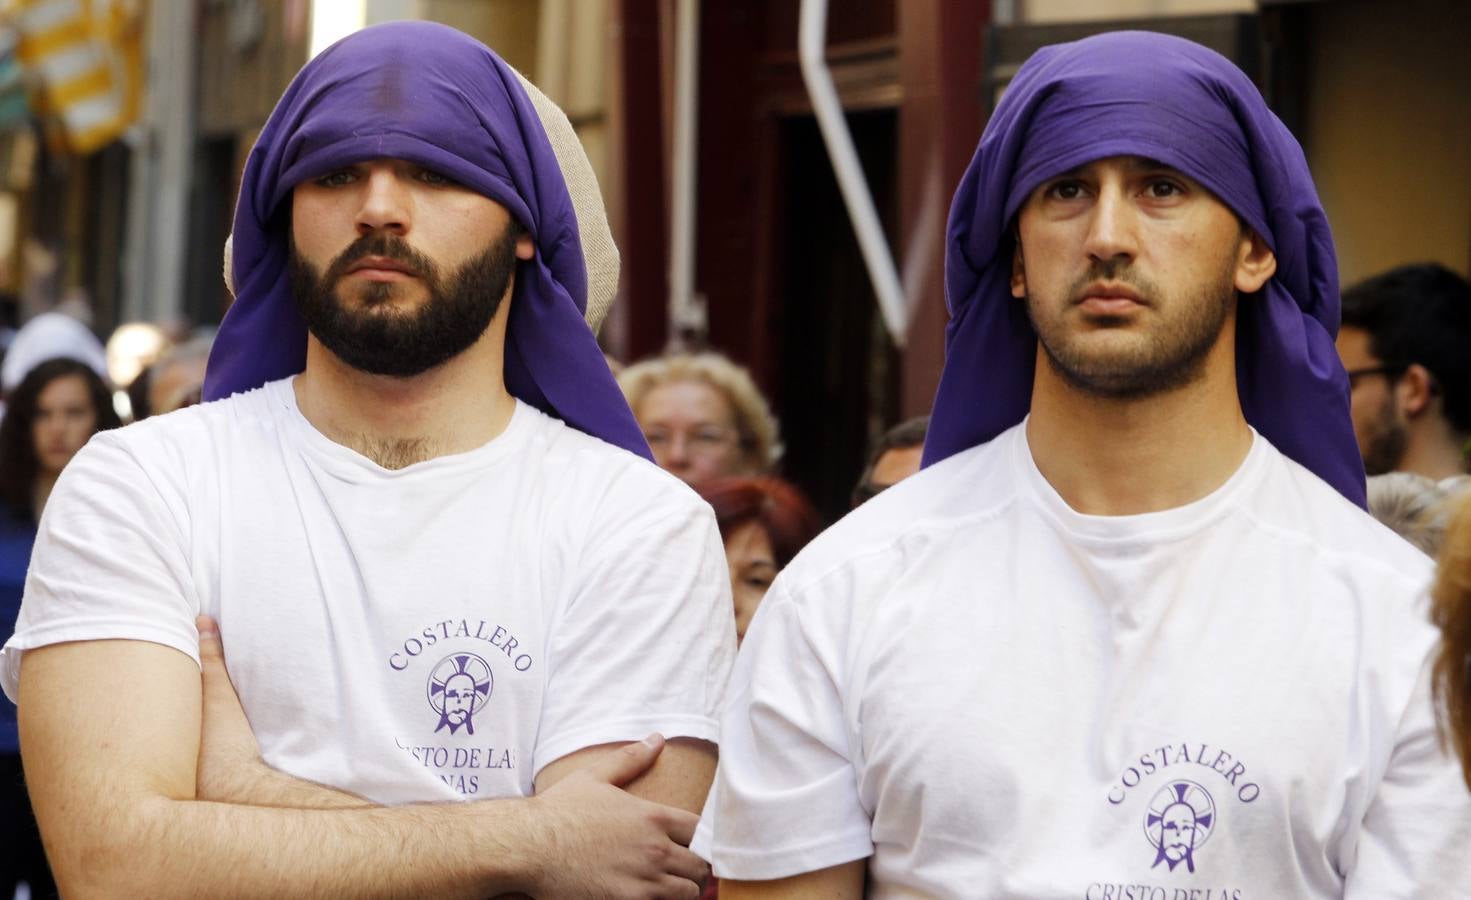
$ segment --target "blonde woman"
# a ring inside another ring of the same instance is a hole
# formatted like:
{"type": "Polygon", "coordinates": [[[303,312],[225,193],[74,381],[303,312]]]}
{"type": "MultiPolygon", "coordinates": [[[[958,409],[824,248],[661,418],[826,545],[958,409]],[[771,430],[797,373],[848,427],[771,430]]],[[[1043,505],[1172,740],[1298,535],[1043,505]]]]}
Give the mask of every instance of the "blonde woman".
{"type": "Polygon", "coordinates": [[[748,372],[717,353],[667,355],[639,362],[619,374],[618,381],[659,465],[688,483],[697,486],[718,478],[765,474],[772,470],[781,453],[777,422],[748,372]]]}

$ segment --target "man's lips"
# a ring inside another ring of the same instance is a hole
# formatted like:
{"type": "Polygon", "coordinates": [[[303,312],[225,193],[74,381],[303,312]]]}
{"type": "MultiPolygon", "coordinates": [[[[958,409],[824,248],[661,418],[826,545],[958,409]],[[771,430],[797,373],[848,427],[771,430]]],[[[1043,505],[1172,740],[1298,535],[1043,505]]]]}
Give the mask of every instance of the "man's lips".
{"type": "Polygon", "coordinates": [[[1091,286],[1082,294],[1077,303],[1086,312],[1103,315],[1118,315],[1130,312],[1144,304],[1142,297],[1136,291],[1124,284],[1110,283],[1099,283],[1091,286]]]}
{"type": "Polygon", "coordinates": [[[377,256],[370,256],[360,259],[347,269],[346,275],[352,275],[357,274],[375,280],[387,280],[406,277],[416,277],[417,273],[413,268],[404,263],[389,257],[377,256]]]}

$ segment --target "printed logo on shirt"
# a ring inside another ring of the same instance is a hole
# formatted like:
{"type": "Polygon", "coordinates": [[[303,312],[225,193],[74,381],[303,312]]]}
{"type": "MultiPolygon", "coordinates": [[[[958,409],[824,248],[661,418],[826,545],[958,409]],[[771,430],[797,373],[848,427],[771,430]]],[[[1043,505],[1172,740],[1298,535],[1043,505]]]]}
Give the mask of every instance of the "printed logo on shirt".
{"type": "MultiPolygon", "coordinates": [[[[1204,879],[1212,869],[1200,851],[1219,829],[1223,818],[1239,813],[1262,796],[1262,787],[1252,780],[1248,766],[1229,751],[1201,743],[1170,743],[1150,749],[1128,762],[1107,792],[1106,802],[1142,825],[1148,847],[1137,859],[1141,872],[1195,876],[1200,865],[1204,879]]],[[[1192,887],[1147,883],[1148,875],[1136,883],[1094,882],[1084,890],[1085,900],[1247,900],[1247,891],[1240,886],[1203,884],[1191,878],[1192,887]]],[[[1240,872],[1244,861],[1228,859],[1215,867],[1215,871],[1240,872]]],[[[1205,856],[1213,858],[1223,850],[1218,845],[1205,856]]]]}
{"type": "Polygon", "coordinates": [[[493,674],[488,663],[476,654],[462,653],[444,657],[431,672],[427,688],[429,705],[440,717],[435,733],[447,727],[452,735],[463,726],[468,734],[474,735],[473,717],[486,705],[493,688],[493,674]]]}
{"type": "Polygon", "coordinates": [[[467,619],[446,619],[434,623],[407,638],[388,655],[388,664],[391,669],[402,672],[430,647],[440,642],[458,638],[487,643],[506,658],[517,672],[526,672],[532,668],[534,660],[520,645],[520,641],[502,625],[491,625],[483,618],[474,625],[467,619]]]}
{"type": "Polygon", "coordinates": [[[1167,862],[1169,872],[1183,862],[1192,874],[1195,870],[1194,854],[1196,849],[1204,845],[1210,836],[1215,818],[1215,805],[1209,793],[1201,786],[1191,781],[1173,781],[1159,790],[1150,801],[1145,816],[1144,828],[1146,837],[1157,851],[1151,869],[1167,862]]]}
{"type": "Polygon", "coordinates": [[[514,730],[505,731],[516,712],[503,701],[491,702],[499,679],[515,679],[535,669],[535,659],[507,627],[484,620],[442,619],[420,629],[395,645],[385,661],[393,673],[421,680],[428,710],[415,705],[412,719],[423,723],[423,732],[393,739],[396,747],[462,796],[472,797],[484,790],[506,793],[506,779],[514,780],[525,748],[516,745],[519,739],[514,730]]]}
{"type": "Polygon", "coordinates": [[[1203,767],[1219,775],[1228,790],[1242,803],[1252,803],[1261,795],[1261,787],[1250,779],[1246,765],[1226,750],[1215,748],[1205,743],[1168,743],[1139,755],[1136,762],[1129,762],[1107,794],[1108,802],[1116,806],[1124,803],[1132,790],[1151,777],[1172,767],[1195,766],[1203,767]]]}

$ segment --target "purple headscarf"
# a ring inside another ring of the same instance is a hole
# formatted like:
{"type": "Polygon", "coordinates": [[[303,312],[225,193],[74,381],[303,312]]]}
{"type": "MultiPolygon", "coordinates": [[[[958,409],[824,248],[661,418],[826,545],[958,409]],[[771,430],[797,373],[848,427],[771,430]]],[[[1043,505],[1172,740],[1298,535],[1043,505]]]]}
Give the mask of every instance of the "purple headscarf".
{"type": "Polygon", "coordinates": [[[1030,193],[1045,180],[1100,158],[1132,154],[1164,162],[1201,183],[1259,233],[1276,254],[1277,273],[1261,291],[1238,306],[1237,369],[1239,395],[1247,421],[1283,452],[1318,475],[1357,505],[1365,506],[1364,473],[1349,414],[1347,379],[1333,344],[1339,321],[1337,270],[1332,238],[1301,148],[1242,71],[1219,54],[1185,39],[1145,32],[1116,32],[1039,50],[1021,67],[996,109],[955,195],[948,222],[946,284],[949,313],[946,361],[923,454],[926,465],[988,440],[1021,421],[1029,409],[1037,339],[1023,305],[1010,296],[1012,241],[1009,225],[1030,193]]]}
{"type": "Polygon", "coordinates": [[[532,235],[537,254],[517,267],[505,349],[505,383],[509,393],[584,432],[649,458],[647,445],[584,318],[588,288],[582,241],[567,184],[543,125],[515,72],[483,44],[452,28],[428,22],[395,22],[365,29],[343,39],[307,64],[286,90],[252,149],[245,170],[235,216],[231,265],[236,299],[224,320],[210,356],[204,398],[224,397],[303,371],[307,331],[292,299],[287,279],[289,199],[293,186],[346,165],[378,158],[400,158],[431,168],[502,204],[532,235]]]}

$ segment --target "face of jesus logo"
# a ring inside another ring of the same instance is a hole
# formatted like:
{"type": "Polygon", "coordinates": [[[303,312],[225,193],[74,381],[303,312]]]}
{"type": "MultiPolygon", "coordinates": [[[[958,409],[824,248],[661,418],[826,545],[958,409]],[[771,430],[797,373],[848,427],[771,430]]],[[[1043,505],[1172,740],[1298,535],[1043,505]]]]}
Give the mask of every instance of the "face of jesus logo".
{"type": "Polygon", "coordinates": [[[1188,805],[1177,803],[1166,809],[1162,821],[1162,841],[1160,851],[1168,861],[1171,868],[1191,855],[1193,849],[1196,826],[1195,812],[1188,805]]]}
{"type": "Polygon", "coordinates": [[[468,734],[474,735],[474,715],[484,707],[492,690],[493,679],[488,662],[474,654],[463,653],[447,657],[439,662],[431,673],[427,690],[429,705],[440,716],[435,732],[447,728],[454,735],[462,726],[468,734]]]}
{"type": "Polygon", "coordinates": [[[452,676],[446,681],[444,691],[444,719],[453,727],[465,724],[471,720],[475,700],[477,696],[475,682],[469,675],[457,674],[452,676]]]}
{"type": "Polygon", "coordinates": [[[1195,870],[1195,850],[1208,839],[1214,820],[1214,804],[1208,793],[1201,787],[1192,782],[1180,781],[1168,785],[1160,790],[1151,801],[1145,820],[1145,833],[1157,852],[1152,868],[1164,862],[1171,872],[1182,862],[1192,874],[1195,870]]]}

